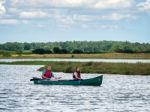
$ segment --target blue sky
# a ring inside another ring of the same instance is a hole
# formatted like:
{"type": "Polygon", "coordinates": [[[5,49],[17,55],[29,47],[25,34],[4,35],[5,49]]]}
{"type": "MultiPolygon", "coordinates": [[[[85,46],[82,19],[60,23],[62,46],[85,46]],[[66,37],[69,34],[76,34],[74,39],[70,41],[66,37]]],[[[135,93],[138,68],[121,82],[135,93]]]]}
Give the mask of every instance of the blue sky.
{"type": "Polygon", "coordinates": [[[0,0],[0,43],[9,42],[40,42],[59,41],[82,40],[96,41],[99,40],[111,40],[120,41],[143,42],[150,43],[150,0],[0,0]]]}

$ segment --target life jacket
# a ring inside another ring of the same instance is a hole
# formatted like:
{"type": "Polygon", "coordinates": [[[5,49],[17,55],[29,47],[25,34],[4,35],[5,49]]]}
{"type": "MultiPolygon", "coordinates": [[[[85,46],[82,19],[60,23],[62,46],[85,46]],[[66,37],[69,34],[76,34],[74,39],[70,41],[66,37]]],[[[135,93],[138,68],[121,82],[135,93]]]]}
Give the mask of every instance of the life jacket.
{"type": "Polygon", "coordinates": [[[73,80],[74,79],[80,78],[81,80],[81,76],[80,71],[77,71],[73,73],[73,80]],[[74,74],[75,73],[77,73],[77,76],[74,74]]]}
{"type": "Polygon", "coordinates": [[[44,75],[46,78],[51,78],[53,75],[51,70],[47,70],[47,68],[44,75]]]}

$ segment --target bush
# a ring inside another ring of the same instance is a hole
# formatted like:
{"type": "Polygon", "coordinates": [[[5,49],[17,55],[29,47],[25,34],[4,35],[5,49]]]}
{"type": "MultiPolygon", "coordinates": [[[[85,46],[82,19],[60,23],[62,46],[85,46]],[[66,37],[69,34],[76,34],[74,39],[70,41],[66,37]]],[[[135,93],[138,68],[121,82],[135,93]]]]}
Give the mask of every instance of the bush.
{"type": "Polygon", "coordinates": [[[5,57],[11,57],[11,53],[10,52],[6,52],[6,51],[1,54],[5,57]]]}
{"type": "Polygon", "coordinates": [[[37,54],[49,54],[53,52],[51,50],[39,48],[40,49],[36,49],[32,51],[32,53],[37,54]]]}
{"type": "Polygon", "coordinates": [[[71,53],[66,49],[61,49],[61,52],[64,53],[71,53]]]}
{"type": "Polygon", "coordinates": [[[71,54],[71,58],[74,58],[76,56],[72,55],[71,54]]]}
{"type": "Polygon", "coordinates": [[[0,54],[3,54],[5,52],[2,50],[0,50],[0,54]]]}
{"type": "Polygon", "coordinates": [[[75,54],[83,53],[83,51],[78,49],[75,49],[75,51],[74,49],[72,53],[77,53],[75,54]]]}
{"type": "Polygon", "coordinates": [[[16,51],[16,55],[17,53],[20,57],[22,55],[23,51],[16,51]]]}
{"type": "Polygon", "coordinates": [[[61,49],[58,47],[54,47],[53,49],[53,53],[59,54],[62,53],[61,49]]]}

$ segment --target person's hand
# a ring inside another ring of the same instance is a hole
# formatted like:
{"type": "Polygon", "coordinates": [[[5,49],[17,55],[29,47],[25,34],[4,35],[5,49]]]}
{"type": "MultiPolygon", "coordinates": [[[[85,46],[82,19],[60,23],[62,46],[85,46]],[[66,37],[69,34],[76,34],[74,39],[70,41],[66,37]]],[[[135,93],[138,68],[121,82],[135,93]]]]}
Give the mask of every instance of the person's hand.
{"type": "Polygon", "coordinates": [[[40,71],[44,69],[44,67],[40,67],[40,68],[36,70],[39,71],[40,71]]]}

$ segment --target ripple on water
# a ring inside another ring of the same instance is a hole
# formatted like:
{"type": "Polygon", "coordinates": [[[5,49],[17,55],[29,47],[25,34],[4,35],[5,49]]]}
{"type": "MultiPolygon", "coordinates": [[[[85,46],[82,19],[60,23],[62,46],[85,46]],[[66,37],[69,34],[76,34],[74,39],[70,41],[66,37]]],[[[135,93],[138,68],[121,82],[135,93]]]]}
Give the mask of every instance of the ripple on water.
{"type": "MultiPolygon", "coordinates": [[[[104,78],[103,85],[100,87],[89,87],[77,86],[79,87],[73,86],[49,86],[35,85],[29,81],[31,77],[36,76],[40,76],[40,73],[36,72],[36,69],[40,66],[18,66],[0,65],[0,73],[1,77],[0,88],[0,111],[5,112],[62,112],[89,112],[93,111],[98,112],[150,112],[149,103],[150,105],[150,80],[149,76],[132,76],[110,75],[105,75],[104,78]]],[[[67,74],[61,75],[61,73],[54,73],[59,76],[59,75],[65,79],[71,78],[71,74],[67,74]]],[[[85,73],[82,78],[89,77],[93,77],[99,74],[88,74],[88,77],[85,73]]]]}

